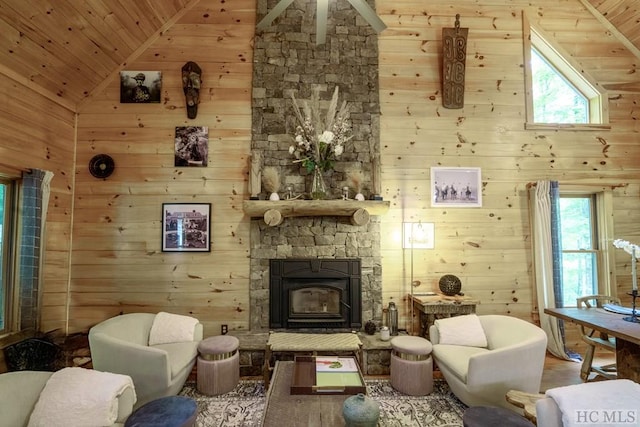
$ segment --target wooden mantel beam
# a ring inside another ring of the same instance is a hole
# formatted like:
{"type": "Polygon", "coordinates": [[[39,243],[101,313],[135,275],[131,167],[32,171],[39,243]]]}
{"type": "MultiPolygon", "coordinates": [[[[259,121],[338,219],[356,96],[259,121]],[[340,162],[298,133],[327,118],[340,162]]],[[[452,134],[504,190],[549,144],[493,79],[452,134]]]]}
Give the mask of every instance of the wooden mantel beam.
{"type": "Polygon", "coordinates": [[[266,223],[272,226],[276,226],[280,224],[283,218],[290,217],[315,216],[347,216],[352,218],[352,222],[356,225],[363,225],[367,223],[370,215],[376,216],[385,214],[389,210],[390,202],[386,201],[366,201],[344,200],[295,200],[273,201],[247,200],[243,202],[243,209],[246,214],[252,217],[263,217],[266,223]]]}

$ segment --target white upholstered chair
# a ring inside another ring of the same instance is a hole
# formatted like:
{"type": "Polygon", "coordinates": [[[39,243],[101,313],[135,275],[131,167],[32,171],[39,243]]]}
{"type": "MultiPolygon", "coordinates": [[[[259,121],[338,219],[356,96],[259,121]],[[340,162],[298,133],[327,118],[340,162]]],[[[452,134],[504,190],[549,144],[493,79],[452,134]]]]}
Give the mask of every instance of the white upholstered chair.
{"type": "Polygon", "coordinates": [[[610,425],[638,425],[638,402],[640,402],[640,385],[630,380],[622,379],[584,383],[548,389],[535,404],[537,427],[563,427],[587,425],[597,426],[610,425]]]}
{"type": "MultiPolygon", "coordinates": [[[[28,425],[32,413],[48,380],[54,372],[34,371],[16,371],[0,374],[0,420],[0,426],[22,427],[28,425]]],[[[123,426],[125,421],[132,412],[136,398],[134,388],[127,388],[118,396],[117,417],[113,426],[123,426]]],[[[60,420],[51,420],[50,425],[60,424],[60,420]]],[[[56,400],[63,401],[63,396],[56,400]]],[[[92,383],[96,388],[99,384],[92,383]]]]}
{"type": "MultiPolygon", "coordinates": [[[[547,337],[543,330],[536,325],[514,317],[502,315],[468,315],[477,317],[486,338],[486,346],[446,344],[441,343],[439,328],[443,328],[454,319],[459,323],[464,316],[438,320],[430,328],[430,339],[433,345],[432,356],[454,394],[464,403],[469,406],[484,405],[505,407],[516,412],[522,412],[506,401],[506,393],[512,389],[533,393],[539,392],[546,351],[547,337]]],[[[460,331],[461,336],[469,331],[460,331]]],[[[451,328],[446,331],[451,336],[451,328]]],[[[452,342],[450,338],[445,342],[452,342]]]]}
{"type": "Polygon", "coordinates": [[[203,336],[203,326],[199,322],[195,324],[192,341],[176,342],[150,345],[150,333],[157,314],[145,313],[129,313],[108,319],[92,327],[89,332],[89,340],[92,360],[94,369],[102,371],[129,375],[133,380],[138,399],[136,407],[160,397],[175,395],[180,391],[193,368],[198,354],[197,347],[203,336]]]}

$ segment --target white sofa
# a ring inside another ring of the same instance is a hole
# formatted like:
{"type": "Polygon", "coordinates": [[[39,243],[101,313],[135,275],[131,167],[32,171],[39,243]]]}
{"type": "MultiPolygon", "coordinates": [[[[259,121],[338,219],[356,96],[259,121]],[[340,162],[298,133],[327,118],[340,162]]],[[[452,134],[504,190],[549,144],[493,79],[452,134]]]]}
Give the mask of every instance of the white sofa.
{"type": "MultiPolygon", "coordinates": [[[[515,317],[500,315],[483,315],[477,316],[486,337],[487,347],[446,344],[440,343],[439,324],[450,319],[441,319],[429,328],[430,338],[433,345],[433,358],[454,394],[464,403],[469,406],[485,405],[505,407],[521,414],[521,410],[507,402],[505,397],[507,392],[512,389],[534,393],[539,392],[546,351],[547,337],[543,330],[535,325],[515,317]]],[[[469,331],[460,331],[461,335],[469,331]]]]}
{"type": "Polygon", "coordinates": [[[176,342],[154,345],[149,345],[150,334],[156,315],[152,313],[129,313],[108,319],[92,327],[89,332],[89,341],[93,367],[97,370],[128,375],[133,379],[137,396],[136,408],[150,401],[161,397],[175,395],[180,391],[193,368],[198,354],[197,347],[203,336],[203,326],[199,322],[195,325],[192,341],[176,342]]]}
{"type": "MultiPolygon", "coordinates": [[[[46,383],[53,373],[38,371],[19,371],[0,374],[0,427],[23,427],[27,426],[31,415],[46,383]]],[[[122,426],[132,412],[136,399],[134,389],[128,387],[118,398],[118,414],[116,422],[112,426],[122,426]]]]}

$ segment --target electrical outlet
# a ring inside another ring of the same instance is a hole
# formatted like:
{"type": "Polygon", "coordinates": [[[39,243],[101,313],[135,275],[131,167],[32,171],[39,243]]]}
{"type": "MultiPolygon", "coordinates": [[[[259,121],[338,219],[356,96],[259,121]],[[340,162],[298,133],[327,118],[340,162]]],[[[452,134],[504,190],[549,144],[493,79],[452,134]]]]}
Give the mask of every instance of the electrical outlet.
{"type": "Polygon", "coordinates": [[[228,325],[226,324],[222,324],[221,327],[221,333],[222,335],[226,335],[228,331],[228,325]]]}

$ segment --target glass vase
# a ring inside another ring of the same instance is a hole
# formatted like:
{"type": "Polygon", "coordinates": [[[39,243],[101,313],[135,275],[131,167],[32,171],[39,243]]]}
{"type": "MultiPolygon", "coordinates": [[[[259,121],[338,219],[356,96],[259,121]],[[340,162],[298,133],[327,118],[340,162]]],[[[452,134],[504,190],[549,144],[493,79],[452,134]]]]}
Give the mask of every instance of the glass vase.
{"type": "Polygon", "coordinates": [[[312,178],[310,195],[313,200],[320,200],[325,199],[326,195],[326,187],[322,173],[320,169],[319,169],[317,165],[314,169],[312,178]]]}

